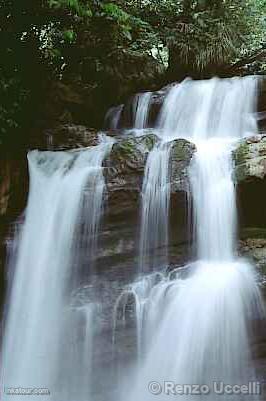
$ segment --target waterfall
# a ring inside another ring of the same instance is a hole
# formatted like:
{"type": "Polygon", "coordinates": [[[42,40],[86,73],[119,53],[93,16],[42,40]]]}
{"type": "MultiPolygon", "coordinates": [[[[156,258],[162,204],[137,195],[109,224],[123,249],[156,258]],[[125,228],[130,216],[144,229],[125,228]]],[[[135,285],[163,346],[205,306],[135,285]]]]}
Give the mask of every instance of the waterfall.
{"type": "Polygon", "coordinates": [[[148,127],[149,112],[149,108],[152,94],[151,92],[144,92],[146,93],[141,93],[136,95],[133,102],[133,125],[135,129],[143,129],[148,127]]]}
{"type": "MultiPolygon", "coordinates": [[[[78,322],[73,316],[71,295],[76,256],[80,246],[75,243],[82,238],[88,240],[93,250],[101,215],[104,187],[104,178],[102,172],[102,161],[111,148],[112,140],[102,137],[99,145],[92,148],[66,152],[45,152],[33,151],[28,154],[28,161],[30,177],[30,188],[25,220],[21,234],[14,276],[9,300],[2,355],[2,381],[7,389],[12,387],[35,388],[48,388],[51,394],[41,399],[57,400],[61,399],[68,400],[68,397],[60,397],[62,389],[69,388],[73,375],[73,370],[78,369],[80,361],[72,358],[73,365],[70,374],[63,377],[62,372],[65,368],[65,362],[69,357],[71,339],[66,334],[79,329],[73,323],[78,322]],[[82,219],[88,220],[82,229],[80,226],[82,219]]],[[[88,399],[87,386],[77,389],[78,400],[88,399]]],[[[86,345],[89,329],[85,329],[83,343],[75,345],[88,349],[86,345]]],[[[19,400],[25,400],[25,395],[15,397],[19,400]]],[[[86,320],[90,319],[91,313],[85,313],[86,320]]],[[[5,393],[2,399],[10,399],[9,395],[5,393]]],[[[84,326],[88,327],[92,323],[87,321],[84,326]]],[[[87,360],[89,364],[90,355],[86,355],[87,360]]],[[[39,395],[30,399],[40,399],[39,395]]],[[[77,354],[83,350],[76,349],[77,354]]]]}
{"type": "MultiPolygon", "coordinates": [[[[228,400],[229,395],[225,391],[218,394],[218,388],[224,385],[247,385],[256,379],[256,373],[253,367],[250,346],[250,337],[252,333],[252,319],[261,318],[264,312],[260,294],[252,267],[248,262],[236,256],[236,204],[231,153],[238,139],[257,133],[255,114],[257,80],[255,76],[226,80],[214,79],[206,81],[195,81],[187,80],[173,87],[166,98],[158,121],[163,142],[176,138],[185,138],[195,142],[197,149],[190,170],[190,176],[194,213],[194,220],[198,260],[175,272],[167,273],[147,291],[142,291],[147,276],[133,285],[137,305],[143,305],[141,314],[136,313],[136,325],[141,328],[141,341],[146,345],[142,351],[142,359],[137,365],[135,378],[129,380],[132,390],[128,397],[128,381],[121,399],[149,401],[156,395],[158,400],[166,400],[181,393],[184,400],[228,400]],[[202,392],[195,395],[192,391],[192,385],[201,386],[202,392]],[[187,392],[176,393],[177,385],[187,392]]],[[[154,195],[149,206],[155,216],[152,221],[155,225],[161,223],[156,214],[158,201],[154,195]]],[[[157,188],[153,183],[155,172],[151,175],[147,169],[144,184],[157,188]]],[[[259,390],[248,395],[248,400],[259,400],[259,390]]],[[[168,154],[163,165],[162,177],[167,177],[168,154]]],[[[240,400],[244,399],[244,394],[232,394],[229,399],[240,400]]],[[[152,235],[162,228],[149,225],[152,235]]],[[[143,231],[148,231],[145,226],[148,220],[142,219],[143,231]]],[[[153,150],[159,154],[160,146],[153,150]]]]}
{"type": "Polygon", "coordinates": [[[120,106],[113,107],[108,110],[105,117],[104,122],[104,126],[107,129],[115,130],[120,128],[121,121],[121,117],[124,107],[124,105],[118,105],[120,106]]]}
{"type": "Polygon", "coordinates": [[[232,143],[228,141],[213,139],[197,143],[197,151],[194,157],[190,171],[190,178],[192,185],[192,191],[194,203],[194,208],[196,235],[196,239],[198,246],[198,257],[202,259],[218,261],[232,261],[234,257],[235,249],[236,219],[235,190],[233,180],[233,164],[231,158],[232,143]]]}
{"type": "Polygon", "coordinates": [[[169,160],[171,149],[170,143],[158,143],[149,154],[145,169],[143,186],[142,190],[141,221],[140,250],[139,260],[140,272],[150,271],[159,267],[158,263],[166,265],[168,260],[166,251],[168,240],[168,226],[169,212],[170,190],[170,185],[168,177],[169,160]],[[158,259],[158,252],[161,252],[162,257],[158,259]]]}
{"type": "MultiPolygon", "coordinates": [[[[142,93],[139,93],[135,95],[128,106],[129,119],[132,121],[132,127],[138,130],[141,130],[149,126],[149,119],[150,105],[152,94],[152,92],[146,92],[142,93]]],[[[107,112],[105,117],[104,124],[105,128],[115,130],[123,127],[123,123],[122,119],[122,114],[125,108],[125,114],[127,114],[127,108],[123,104],[118,106],[110,108],[107,112]]]]}
{"type": "MultiPolygon", "coordinates": [[[[129,284],[127,265],[128,253],[124,259],[112,249],[111,256],[123,267],[114,278],[114,266],[103,260],[101,274],[97,274],[98,239],[104,207],[105,181],[102,164],[112,148],[113,140],[101,135],[98,146],[63,152],[28,152],[30,187],[27,207],[14,252],[10,259],[10,279],[1,361],[1,381],[4,387],[1,400],[7,401],[10,397],[8,391],[15,388],[49,390],[40,399],[47,401],[100,401],[105,399],[135,401],[169,400],[169,396],[182,395],[183,401],[244,401],[258,401],[257,373],[254,367],[251,345],[254,320],[264,318],[264,308],[253,268],[246,260],[237,256],[237,213],[232,152],[240,139],[257,133],[256,117],[257,77],[195,81],[188,79],[172,86],[165,98],[156,125],[157,142],[148,155],[142,185],[141,197],[138,259],[136,265],[136,280],[129,284]],[[193,211],[190,217],[193,228],[196,257],[185,266],[169,266],[168,256],[170,203],[171,197],[171,160],[173,140],[181,138],[193,142],[196,147],[188,172],[189,197],[193,211]],[[249,394],[228,394],[222,385],[248,386],[249,394]],[[117,353],[120,338],[125,341],[117,353]],[[119,385],[115,382],[117,372],[119,377],[119,385]]],[[[149,122],[152,93],[148,92],[137,95],[128,109],[133,110],[136,135],[142,135],[149,122]]],[[[115,129],[121,126],[122,105],[107,114],[106,124],[115,129]]],[[[116,217],[109,215],[102,237],[109,236],[116,217]]],[[[29,393],[31,400],[39,400],[41,396],[29,393]]],[[[118,171],[110,158],[110,170],[118,171]]],[[[20,401],[28,398],[21,394],[15,397],[20,401]]],[[[124,181],[122,165],[122,175],[114,179],[124,181]]],[[[117,247],[115,235],[111,246],[117,247]]],[[[118,142],[123,139],[119,132],[118,142]]]]}
{"type": "Polygon", "coordinates": [[[208,139],[213,137],[220,138],[233,138],[237,139],[244,136],[253,135],[257,132],[257,122],[255,117],[257,97],[257,89],[258,79],[255,77],[223,79],[214,78],[203,81],[195,81],[188,79],[179,84],[173,85],[165,99],[157,124],[163,131],[164,138],[174,139],[177,138],[185,138],[194,141],[208,139]]]}

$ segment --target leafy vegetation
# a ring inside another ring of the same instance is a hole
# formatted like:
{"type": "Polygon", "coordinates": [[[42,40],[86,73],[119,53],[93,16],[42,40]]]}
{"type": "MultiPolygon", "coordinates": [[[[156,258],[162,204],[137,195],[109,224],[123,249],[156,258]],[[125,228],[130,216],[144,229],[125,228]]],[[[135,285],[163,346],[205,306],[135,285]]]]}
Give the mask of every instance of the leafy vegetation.
{"type": "Polygon", "coordinates": [[[139,77],[143,75],[141,82],[155,80],[158,75],[149,72],[149,62],[153,60],[159,72],[164,75],[164,80],[179,79],[187,75],[201,77],[217,74],[238,73],[240,68],[255,72],[265,72],[266,0],[119,0],[113,1],[93,0],[0,0],[0,37],[1,41],[0,68],[0,140],[14,139],[13,133],[29,129],[39,114],[47,95],[49,84],[56,82],[68,83],[75,81],[85,88],[88,95],[98,98],[98,106],[105,99],[104,105],[114,102],[119,95],[118,88],[127,84],[128,80],[139,82],[139,77]]]}

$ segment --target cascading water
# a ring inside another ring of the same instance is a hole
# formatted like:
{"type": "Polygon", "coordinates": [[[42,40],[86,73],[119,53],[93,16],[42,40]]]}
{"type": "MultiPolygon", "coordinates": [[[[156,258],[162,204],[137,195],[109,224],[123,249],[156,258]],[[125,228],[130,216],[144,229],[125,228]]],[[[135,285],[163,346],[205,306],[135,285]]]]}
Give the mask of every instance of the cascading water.
{"type": "MultiPolygon", "coordinates": [[[[15,270],[9,301],[2,355],[2,381],[5,387],[4,400],[11,398],[7,392],[8,388],[48,388],[51,395],[41,398],[52,400],[71,399],[69,394],[62,397],[62,391],[71,387],[76,389],[76,396],[79,401],[88,399],[88,377],[75,388],[72,370],[80,367],[80,360],[75,358],[75,354],[90,349],[91,335],[88,329],[91,323],[91,313],[84,313],[90,306],[83,305],[82,319],[78,318],[81,309],[71,306],[71,296],[73,277],[73,268],[75,264],[76,238],[80,239],[80,233],[88,239],[93,249],[100,218],[103,198],[104,182],[102,171],[102,161],[111,148],[113,141],[103,137],[99,145],[92,148],[68,152],[30,152],[28,158],[30,177],[30,190],[24,225],[22,229],[15,270]],[[83,338],[70,352],[71,338],[79,326],[78,321],[85,327],[83,338]],[[73,365],[70,374],[63,375],[66,360],[71,352],[73,365]],[[80,231],[81,215],[85,211],[90,213],[83,219],[89,219],[84,228],[80,231]]],[[[86,362],[84,366],[88,367],[91,355],[86,355],[86,362]]],[[[15,397],[19,400],[25,399],[25,395],[15,397]]],[[[30,399],[40,399],[39,395],[30,399]]]]}
{"type": "Polygon", "coordinates": [[[123,105],[118,105],[120,106],[110,108],[107,112],[105,117],[104,126],[109,129],[115,130],[123,127],[123,118],[122,114],[125,108],[125,113],[130,115],[129,119],[130,119],[132,124],[132,128],[138,130],[142,130],[148,127],[149,123],[150,101],[151,103],[152,92],[146,92],[142,93],[139,93],[134,96],[132,101],[129,103],[128,108],[123,105]]]}
{"type": "MultiPolygon", "coordinates": [[[[138,399],[144,401],[153,400],[155,394],[159,400],[167,400],[169,395],[177,395],[175,385],[190,385],[204,385],[202,394],[192,395],[192,387],[188,387],[182,396],[184,400],[228,400],[229,395],[223,391],[223,385],[247,385],[256,379],[250,348],[250,336],[252,332],[252,319],[262,317],[263,307],[252,268],[246,261],[236,257],[235,233],[236,229],[236,206],[231,153],[237,140],[244,136],[256,133],[256,122],[254,117],[257,82],[256,78],[226,80],[194,81],[187,80],[171,89],[165,101],[159,121],[163,141],[176,138],[185,138],[195,142],[197,149],[190,170],[190,176],[194,213],[198,261],[190,265],[179,274],[165,274],[164,278],[147,291],[142,291],[146,278],[132,285],[137,305],[142,305],[141,314],[136,314],[138,327],[142,327],[139,341],[147,345],[142,351],[142,361],[138,363],[135,380],[130,379],[130,385],[133,390],[128,397],[128,382],[125,396],[132,401],[138,399]],[[171,383],[165,388],[165,382],[171,383]]],[[[258,388],[255,394],[249,393],[248,400],[259,400],[258,388]]],[[[238,400],[246,399],[244,394],[237,393],[229,397],[238,400]]],[[[157,205],[155,196],[154,201],[149,204],[149,208],[155,212],[157,205]]],[[[145,180],[152,185],[153,175],[146,174],[145,180]]],[[[167,162],[163,163],[164,168],[163,176],[167,176],[167,162]]],[[[148,219],[142,219],[142,224],[146,224],[148,219]]],[[[157,224],[155,217],[151,222],[157,224]]]]}
{"type": "Polygon", "coordinates": [[[150,92],[144,92],[146,93],[141,93],[136,95],[133,102],[133,114],[134,128],[137,129],[143,129],[148,127],[149,112],[150,108],[149,109],[152,93],[150,92]]]}
{"type": "Polygon", "coordinates": [[[121,116],[123,111],[124,105],[118,105],[120,106],[110,108],[107,112],[105,117],[104,126],[108,129],[115,130],[120,128],[121,116]]]}
{"type": "Polygon", "coordinates": [[[141,273],[153,270],[159,267],[158,263],[166,265],[168,261],[167,254],[169,209],[170,193],[170,186],[168,174],[169,162],[171,147],[169,143],[158,143],[149,154],[145,169],[143,186],[142,191],[141,222],[140,248],[139,263],[139,271],[141,273]],[[161,256],[159,259],[158,255],[161,251],[161,256]]]}
{"type": "Polygon", "coordinates": [[[187,79],[181,83],[173,86],[166,97],[158,121],[158,126],[162,131],[162,136],[166,139],[185,138],[194,142],[212,138],[237,139],[245,136],[252,135],[257,132],[257,125],[255,115],[256,110],[257,90],[258,78],[254,77],[246,77],[244,78],[221,79],[215,78],[204,81],[194,81],[187,79]]]}
{"type": "MultiPolygon", "coordinates": [[[[172,87],[165,100],[157,124],[159,141],[148,156],[142,191],[139,267],[137,280],[123,289],[114,287],[119,296],[115,304],[114,323],[112,341],[110,334],[111,307],[89,296],[95,282],[89,279],[86,288],[79,281],[79,273],[85,258],[90,272],[94,264],[100,220],[102,213],[105,184],[102,167],[103,159],[111,149],[112,141],[104,140],[96,147],[70,152],[33,152],[29,153],[30,191],[25,222],[21,233],[9,301],[1,359],[2,367],[1,378],[5,388],[3,400],[11,398],[6,392],[10,387],[35,388],[46,388],[50,390],[50,396],[42,396],[42,400],[61,401],[91,401],[107,399],[117,400],[120,394],[114,383],[118,364],[127,377],[126,390],[121,399],[147,401],[155,399],[166,400],[175,392],[174,384],[203,385],[209,389],[208,395],[183,394],[183,400],[258,400],[257,395],[250,394],[246,397],[240,395],[216,394],[213,382],[229,384],[247,384],[256,378],[250,350],[250,340],[252,333],[252,319],[260,318],[263,310],[258,289],[251,265],[236,256],[236,205],[231,152],[239,138],[256,133],[255,108],[257,78],[198,81],[187,80],[172,87]],[[192,160],[189,174],[193,203],[194,228],[198,260],[186,266],[169,271],[167,249],[170,193],[169,164],[171,156],[171,141],[177,138],[185,138],[195,143],[197,151],[192,160]],[[125,361],[128,355],[117,355],[116,350],[121,334],[120,315],[126,335],[125,349],[132,347],[135,358],[125,361]],[[101,316],[109,314],[103,326],[98,324],[100,312],[105,309],[101,316]],[[136,326],[127,327],[128,314],[135,322],[136,326]],[[172,383],[164,388],[164,381],[172,383]]],[[[147,127],[151,93],[138,95],[134,127],[140,130],[147,127]]],[[[114,129],[120,127],[121,106],[108,116],[114,129]]],[[[98,280],[99,288],[104,289],[104,280],[98,280]]],[[[16,395],[19,401],[28,397],[16,395]]],[[[104,300],[109,299],[103,290],[104,300]]],[[[30,395],[32,400],[41,398],[30,395]]]]}
{"type": "Polygon", "coordinates": [[[234,259],[235,245],[236,217],[235,190],[233,180],[233,167],[231,157],[231,152],[233,144],[228,140],[210,139],[197,143],[197,150],[192,163],[190,174],[190,178],[194,203],[194,207],[196,236],[198,247],[198,257],[201,259],[217,261],[230,261],[234,259]]]}

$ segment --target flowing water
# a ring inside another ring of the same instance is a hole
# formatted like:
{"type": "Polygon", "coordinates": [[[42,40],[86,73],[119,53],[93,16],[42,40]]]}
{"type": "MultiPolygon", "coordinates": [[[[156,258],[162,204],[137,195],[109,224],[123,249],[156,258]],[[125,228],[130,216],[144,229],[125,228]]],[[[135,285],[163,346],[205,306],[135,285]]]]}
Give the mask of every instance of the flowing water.
{"type": "Polygon", "coordinates": [[[104,125],[107,129],[115,130],[120,128],[121,118],[122,113],[124,108],[124,105],[120,105],[115,107],[110,108],[106,114],[105,118],[104,125]]]}
{"type": "MultiPolygon", "coordinates": [[[[139,253],[136,265],[136,281],[121,289],[114,305],[109,298],[95,300],[91,293],[94,282],[89,274],[96,269],[98,237],[103,209],[105,186],[102,163],[112,146],[112,140],[103,137],[97,147],[69,152],[30,152],[28,156],[30,176],[30,190],[24,225],[20,234],[11,289],[9,294],[2,354],[2,382],[5,387],[49,388],[50,396],[30,396],[32,400],[39,399],[55,401],[149,400],[169,400],[169,394],[176,395],[174,385],[189,385],[181,400],[259,400],[258,394],[240,395],[217,394],[222,384],[246,384],[257,379],[250,348],[254,319],[260,319],[264,312],[253,269],[246,261],[237,257],[236,248],[237,218],[232,152],[239,138],[257,133],[255,114],[256,107],[257,78],[213,79],[205,81],[188,80],[172,86],[166,97],[156,125],[159,141],[147,157],[141,196],[139,253]],[[186,266],[169,269],[168,260],[171,141],[182,137],[195,143],[197,150],[190,164],[189,177],[193,207],[193,230],[195,234],[196,258],[186,266]],[[97,325],[102,310],[113,321],[112,334],[109,327],[101,331],[97,325]],[[135,339],[129,358],[116,351],[125,348],[121,338],[126,342],[135,339]],[[86,286],[79,289],[81,268],[85,256],[87,271],[86,286]],[[118,387],[114,379],[117,366],[122,366],[123,379],[118,387]],[[201,394],[192,395],[190,385],[204,385],[201,394]],[[102,394],[96,389],[101,382],[106,383],[102,394]],[[101,355],[103,361],[95,360],[101,355]]],[[[136,96],[134,104],[134,126],[139,130],[147,127],[152,93],[148,92],[136,96]]],[[[107,116],[114,130],[120,126],[121,106],[107,116]]],[[[104,277],[95,284],[104,287],[104,277]]],[[[4,401],[11,397],[5,392],[2,397],[4,401]]],[[[25,399],[24,395],[15,397],[20,401],[25,399]]]]}
{"type": "Polygon", "coordinates": [[[171,147],[169,143],[158,143],[149,154],[145,169],[143,186],[142,191],[141,220],[140,250],[139,263],[139,269],[140,273],[151,271],[159,267],[158,263],[167,265],[167,258],[168,230],[170,191],[170,187],[168,171],[169,167],[169,159],[171,151],[171,147]],[[162,257],[158,258],[157,256],[159,248],[162,248],[162,257]]]}
{"type": "MultiPolygon", "coordinates": [[[[175,385],[188,386],[182,396],[183,400],[229,400],[227,392],[218,393],[223,385],[247,385],[256,379],[250,348],[250,339],[252,335],[252,319],[262,318],[264,311],[252,266],[236,256],[236,200],[233,176],[233,163],[231,154],[238,139],[257,132],[255,116],[257,79],[252,78],[224,80],[215,79],[200,82],[187,80],[173,87],[166,98],[158,121],[162,144],[154,148],[147,163],[144,186],[151,186],[148,206],[153,212],[149,218],[142,212],[142,231],[150,233],[151,239],[157,231],[162,232],[168,224],[168,214],[163,215],[168,209],[164,191],[155,197],[159,177],[161,182],[167,182],[169,154],[164,154],[165,162],[158,163],[161,158],[161,146],[171,139],[184,137],[196,143],[197,151],[190,166],[190,179],[193,203],[193,211],[198,260],[183,269],[163,274],[160,280],[153,282],[148,276],[136,281],[130,288],[134,295],[136,306],[136,320],[138,344],[143,344],[134,375],[126,383],[122,399],[147,401],[153,399],[166,400],[177,394],[175,385]],[[190,385],[203,385],[201,393],[194,396],[190,385]],[[149,167],[152,161],[158,168],[149,167]],[[165,226],[159,216],[164,217],[165,226]],[[162,201],[164,208],[158,207],[162,201]]],[[[248,395],[249,401],[259,399],[259,389],[248,395]]],[[[244,394],[232,394],[229,399],[245,400],[244,394]]],[[[144,244],[140,249],[140,261],[147,251],[144,244]]]]}
{"type": "Polygon", "coordinates": [[[133,114],[134,128],[137,129],[143,129],[148,127],[149,113],[150,107],[149,109],[152,93],[150,92],[144,92],[146,93],[141,93],[136,95],[133,103],[133,114]]]}
{"type": "MultiPolygon", "coordinates": [[[[52,395],[41,399],[60,400],[60,393],[73,378],[72,370],[79,368],[81,361],[77,359],[68,376],[61,377],[68,355],[68,350],[65,346],[69,340],[66,333],[76,329],[77,319],[82,321],[85,330],[79,346],[88,350],[91,336],[87,328],[91,323],[91,313],[84,312],[90,306],[83,306],[81,317],[80,308],[76,309],[79,318],[74,317],[75,308],[71,307],[71,291],[75,273],[76,253],[80,245],[74,240],[87,239],[90,249],[95,249],[95,242],[103,202],[104,180],[102,172],[102,162],[112,145],[112,141],[103,137],[101,143],[96,147],[79,151],[65,152],[29,152],[28,159],[30,178],[30,190],[24,225],[22,231],[13,281],[8,306],[8,310],[2,357],[2,381],[7,389],[12,387],[35,388],[48,388],[52,395]],[[84,228],[79,228],[81,216],[84,212],[89,214],[89,222],[84,228]],[[71,325],[71,319],[75,326],[71,325]]],[[[77,391],[78,399],[83,400],[88,398],[87,374],[85,370],[86,379],[77,391]]],[[[87,368],[91,356],[86,351],[86,365],[87,368]]],[[[9,395],[5,393],[2,399],[10,399],[9,395]]],[[[84,350],[77,349],[77,353],[82,354],[84,350]]],[[[18,401],[26,396],[16,396],[18,401]]],[[[40,399],[31,395],[31,399],[40,399]]]]}

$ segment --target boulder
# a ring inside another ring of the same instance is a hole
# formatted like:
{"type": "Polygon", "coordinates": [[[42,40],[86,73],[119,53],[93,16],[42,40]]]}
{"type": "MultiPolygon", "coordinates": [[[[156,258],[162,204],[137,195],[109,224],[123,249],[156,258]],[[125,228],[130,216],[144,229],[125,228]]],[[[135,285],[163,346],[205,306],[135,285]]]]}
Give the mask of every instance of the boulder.
{"type": "Polygon", "coordinates": [[[238,183],[244,182],[248,182],[253,181],[258,179],[261,180],[265,178],[266,174],[266,135],[259,135],[243,140],[234,152],[235,168],[235,178],[238,183]]]}
{"type": "Polygon", "coordinates": [[[31,138],[30,143],[30,148],[33,149],[57,151],[58,150],[66,150],[84,147],[93,146],[98,143],[98,137],[99,133],[94,129],[83,126],[84,125],[68,124],[56,125],[56,126],[52,128],[46,129],[40,132],[34,132],[31,138]]]}
{"type": "Polygon", "coordinates": [[[266,223],[265,192],[266,193],[266,135],[258,135],[241,141],[239,145],[234,152],[235,170],[235,179],[237,186],[237,196],[241,227],[264,227],[266,223]]]}
{"type": "MultiPolygon", "coordinates": [[[[138,137],[131,135],[120,138],[114,145],[110,155],[105,163],[106,171],[107,186],[109,195],[115,192],[134,192],[139,193],[141,192],[146,162],[149,153],[158,141],[158,137],[150,129],[151,133],[138,137]]],[[[174,193],[182,191],[185,192],[189,190],[188,177],[188,168],[191,159],[196,149],[195,145],[184,139],[177,139],[172,142],[169,162],[171,190],[174,193]]]]}
{"type": "Polygon", "coordinates": [[[189,191],[188,170],[193,155],[196,150],[196,146],[192,143],[184,139],[178,139],[173,141],[170,158],[171,184],[171,188],[172,192],[181,192],[179,191],[187,192],[189,191]]]}
{"type": "Polygon", "coordinates": [[[260,275],[260,282],[265,285],[266,283],[266,229],[264,228],[258,229],[260,228],[245,228],[240,233],[239,249],[239,254],[249,259],[251,263],[255,265],[260,275]]]}
{"type": "Polygon", "coordinates": [[[144,136],[137,137],[130,135],[121,138],[114,144],[110,155],[105,162],[105,171],[107,184],[107,188],[109,195],[115,192],[128,192],[130,193],[135,192],[139,193],[141,190],[143,177],[146,161],[149,153],[158,139],[156,135],[152,133],[144,136]]]}

